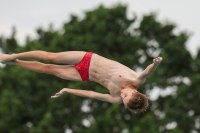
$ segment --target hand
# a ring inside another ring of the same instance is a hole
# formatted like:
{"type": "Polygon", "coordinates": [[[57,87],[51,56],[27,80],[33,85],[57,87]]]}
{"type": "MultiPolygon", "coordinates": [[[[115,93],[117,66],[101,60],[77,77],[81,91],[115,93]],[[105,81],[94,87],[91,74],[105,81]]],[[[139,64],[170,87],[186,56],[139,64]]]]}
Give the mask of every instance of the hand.
{"type": "Polygon", "coordinates": [[[154,59],[153,58],[153,63],[157,65],[160,64],[161,60],[162,62],[162,57],[158,57],[154,59]]]}
{"type": "Polygon", "coordinates": [[[52,98],[56,98],[60,96],[65,93],[66,93],[66,89],[64,88],[61,90],[53,96],[50,97],[52,98]]]}

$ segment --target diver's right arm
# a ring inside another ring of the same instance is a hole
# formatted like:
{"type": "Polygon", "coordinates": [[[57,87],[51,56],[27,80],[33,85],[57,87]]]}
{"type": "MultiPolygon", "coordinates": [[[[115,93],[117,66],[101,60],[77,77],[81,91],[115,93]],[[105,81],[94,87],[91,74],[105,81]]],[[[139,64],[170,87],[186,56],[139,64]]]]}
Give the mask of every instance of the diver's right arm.
{"type": "Polygon", "coordinates": [[[108,102],[113,103],[121,103],[122,101],[120,97],[113,97],[109,94],[104,94],[88,90],[83,90],[73,89],[67,88],[63,88],[60,92],[56,93],[53,97],[52,95],[51,98],[56,98],[65,93],[69,93],[75,95],[83,97],[86,97],[99,100],[108,102]]]}

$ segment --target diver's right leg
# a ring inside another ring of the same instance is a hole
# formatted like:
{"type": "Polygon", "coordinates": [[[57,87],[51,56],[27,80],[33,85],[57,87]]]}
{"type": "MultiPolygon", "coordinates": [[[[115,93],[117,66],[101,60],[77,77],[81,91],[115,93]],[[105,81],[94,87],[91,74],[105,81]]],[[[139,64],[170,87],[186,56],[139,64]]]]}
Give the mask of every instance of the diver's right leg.
{"type": "Polygon", "coordinates": [[[30,70],[41,73],[51,74],[60,78],[68,80],[77,81],[82,81],[82,80],[79,73],[78,72],[74,67],[73,65],[62,65],[46,64],[34,61],[24,61],[17,59],[18,60],[6,61],[5,64],[7,64],[16,65],[27,69],[30,70]]]}

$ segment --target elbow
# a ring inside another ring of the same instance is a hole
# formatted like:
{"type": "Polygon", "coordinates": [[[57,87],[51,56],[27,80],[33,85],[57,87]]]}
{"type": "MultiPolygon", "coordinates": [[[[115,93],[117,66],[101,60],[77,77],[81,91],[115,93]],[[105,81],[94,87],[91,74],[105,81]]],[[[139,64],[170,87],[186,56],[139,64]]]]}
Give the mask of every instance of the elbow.
{"type": "Polygon", "coordinates": [[[144,71],[144,75],[148,75],[152,72],[151,71],[150,69],[147,69],[144,71]]]}

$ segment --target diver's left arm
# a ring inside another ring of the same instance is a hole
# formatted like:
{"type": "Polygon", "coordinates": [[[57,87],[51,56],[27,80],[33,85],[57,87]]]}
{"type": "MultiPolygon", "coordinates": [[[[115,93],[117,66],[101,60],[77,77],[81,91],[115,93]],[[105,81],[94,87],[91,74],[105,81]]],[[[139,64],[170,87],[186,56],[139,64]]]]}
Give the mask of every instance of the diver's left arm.
{"type": "Polygon", "coordinates": [[[143,80],[145,80],[157,67],[161,62],[162,61],[162,57],[158,57],[154,59],[153,58],[153,63],[148,66],[138,77],[138,79],[143,80]]]}

